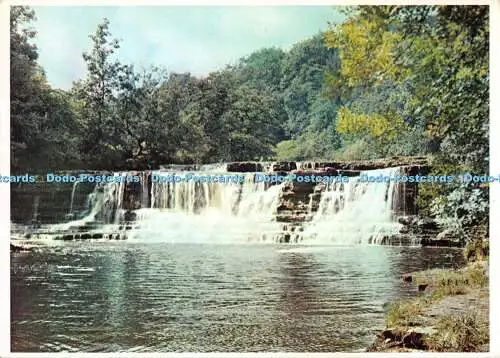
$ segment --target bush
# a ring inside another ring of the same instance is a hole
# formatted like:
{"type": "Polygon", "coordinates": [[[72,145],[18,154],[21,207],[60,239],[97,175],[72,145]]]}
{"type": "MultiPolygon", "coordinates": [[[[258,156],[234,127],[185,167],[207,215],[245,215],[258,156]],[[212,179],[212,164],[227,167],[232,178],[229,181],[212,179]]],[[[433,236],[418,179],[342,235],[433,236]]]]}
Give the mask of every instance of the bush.
{"type": "Polygon", "coordinates": [[[389,306],[388,311],[386,317],[386,323],[387,327],[392,328],[405,328],[414,326],[418,326],[421,322],[420,323],[419,317],[422,312],[423,308],[427,305],[427,301],[423,300],[412,300],[408,301],[401,301],[393,303],[389,306]]]}
{"type": "Polygon", "coordinates": [[[488,219],[489,204],[488,201],[487,188],[481,188],[469,183],[461,183],[452,190],[444,197],[434,200],[431,206],[431,212],[439,225],[449,233],[463,238],[466,242],[471,239],[466,234],[467,229],[477,225],[483,225],[488,219]]]}
{"type": "Polygon", "coordinates": [[[469,262],[482,261],[486,260],[489,256],[489,241],[487,237],[480,236],[476,237],[467,244],[464,249],[464,255],[465,259],[469,262]]]}
{"type": "Polygon", "coordinates": [[[276,154],[276,159],[279,161],[287,161],[296,160],[298,156],[297,142],[294,140],[286,140],[278,143],[275,150],[276,154]]]}
{"type": "Polygon", "coordinates": [[[426,343],[430,349],[436,351],[459,352],[475,352],[483,350],[481,347],[489,342],[489,329],[488,318],[482,316],[477,312],[471,311],[462,315],[456,316],[445,316],[440,319],[436,327],[437,333],[429,338],[426,343]]]}
{"type": "Polygon", "coordinates": [[[354,160],[358,160],[373,159],[378,157],[378,154],[374,150],[372,145],[367,141],[363,139],[358,139],[358,140],[348,143],[340,150],[333,154],[333,160],[349,161],[354,160]]]}

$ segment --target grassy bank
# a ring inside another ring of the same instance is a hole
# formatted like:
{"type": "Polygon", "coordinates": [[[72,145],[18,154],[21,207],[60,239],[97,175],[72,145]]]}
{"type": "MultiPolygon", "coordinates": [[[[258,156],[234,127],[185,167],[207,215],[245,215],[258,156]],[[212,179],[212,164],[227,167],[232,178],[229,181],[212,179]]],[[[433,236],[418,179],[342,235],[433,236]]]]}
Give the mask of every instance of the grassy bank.
{"type": "Polygon", "coordinates": [[[386,329],[378,333],[376,341],[367,351],[399,352],[421,350],[439,352],[480,352],[489,351],[489,314],[488,259],[483,257],[479,260],[459,269],[436,269],[410,273],[403,278],[409,286],[419,291],[418,297],[410,299],[391,303],[387,308],[386,319],[386,329]]]}

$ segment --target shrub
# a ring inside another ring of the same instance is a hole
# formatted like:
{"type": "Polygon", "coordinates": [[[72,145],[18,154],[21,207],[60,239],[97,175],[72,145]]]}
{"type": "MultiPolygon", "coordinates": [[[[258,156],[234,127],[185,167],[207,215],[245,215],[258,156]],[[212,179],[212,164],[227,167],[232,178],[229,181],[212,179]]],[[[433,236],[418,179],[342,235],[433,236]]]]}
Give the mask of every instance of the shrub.
{"type": "Polygon", "coordinates": [[[389,306],[388,311],[386,317],[386,321],[387,327],[393,328],[398,327],[402,327],[404,328],[418,325],[421,323],[419,317],[422,312],[422,308],[426,306],[427,301],[416,299],[418,300],[401,301],[393,303],[389,306]]]}
{"type": "Polygon", "coordinates": [[[469,262],[482,261],[489,257],[489,240],[484,237],[476,237],[468,243],[464,249],[464,255],[465,259],[469,262]]]}
{"type": "Polygon", "coordinates": [[[480,315],[477,311],[470,311],[462,315],[456,316],[445,316],[441,318],[436,326],[437,333],[429,337],[426,343],[431,350],[437,351],[460,352],[476,352],[482,350],[482,346],[489,342],[489,329],[488,318],[480,315]]]}

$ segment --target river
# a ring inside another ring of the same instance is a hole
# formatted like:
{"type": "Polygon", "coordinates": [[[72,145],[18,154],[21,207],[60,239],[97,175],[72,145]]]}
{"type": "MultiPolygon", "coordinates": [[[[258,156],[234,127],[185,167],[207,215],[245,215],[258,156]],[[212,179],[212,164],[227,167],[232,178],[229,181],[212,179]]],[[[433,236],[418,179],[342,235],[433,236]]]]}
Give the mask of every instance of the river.
{"type": "Polygon", "coordinates": [[[401,275],[409,271],[439,267],[452,267],[462,262],[461,251],[452,249],[370,245],[330,246],[294,246],[271,244],[202,244],[147,242],[56,242],[52,241],[33,252],[11,253],[11,348],[13,352],[311,352],[359,351],[373,342],[375,331],[384,327],[384,303],[417,294],[415,287],[402,282],[401,275]]]}

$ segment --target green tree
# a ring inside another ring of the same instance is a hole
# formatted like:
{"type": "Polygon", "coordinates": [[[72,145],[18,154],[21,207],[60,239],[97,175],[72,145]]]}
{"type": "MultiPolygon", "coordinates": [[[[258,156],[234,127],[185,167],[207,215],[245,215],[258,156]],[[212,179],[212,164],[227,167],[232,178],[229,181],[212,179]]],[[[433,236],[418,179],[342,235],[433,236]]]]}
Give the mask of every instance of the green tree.
{"type": "Polygon", "coordinates": [[[231,93],[231,102],[229,107],[220,120],[228,127],[230,160],[258,160],[261,158],[270,158],[273,154],[273,146],[281,135],[280,124],[279,98],[260,93],[256,90],[245,86],[241,86],[231,93]]]}
{"type": "Polygon", "coordinates": [[[119,146],[120,128],[118,124],[118,119],[114,112],[118,94],[122,91],[122,86],[130,76],[131,67],[122,64],[112,56],[119,47],[118,39],[111,39],[109,28],[109,20],[105,19],[97,27],[95,34],[90,36],[92,40],[92,48],[89,53],[84,53],[83,57],[87,65],[87,74],[85,79],[75,84],[74,89],[75,97],[80,103],[80,116],[86,134],[82,139],[80,150],[85,155],[85,160],[92,168],[114,168],[125,159],[123,151],[119,146]]]}
{"type": "Polygon", "coordinates": [[[11,116],[11,166],[13,172],[24,170],[39,171],[49,168],[62,167],[74,167],[79,165],[79,159],[73,148],[77,128],[71,108],[71,99],[67,92],[57,90],[53,90],[47,82],[43,69],[37,64],[38,55],[37,48],[32,42],[37,33],[31,25],[35,18],[35,13],[31,8],[23,6],[12,6],[11,10],[10,25],[10,44],[11,100],[10,104],[11,116]]]}
{"type": "MultiPolygon", "coordinates": [[[[326,36],[328,46],[338,48],[342,65],[330,71],[328,77],[329,92],[334,98],[343,97],[344,107],[338,112],[337,129],[347,135],[355,135],[364,139],[388,139],[387,133],[398,134],[388,143],[382,141],[384,148],[391,149],[391,144],[404,143],[414,132],[412,146],[420,145],[433,155],[435,168],[443,174],[454,173],[466,170],[484,173],[488,166],[488,88],[489,84],[488,67],[488,8],[483,6],[425,6],[421,7],[391,6],[375,7],[361,6],[354,9],[348,22],[331,29],[326,36]],[[403,88],[403,97],[389,90],[390,96],[374,95],[390,82],[395,89],[403,88]],[[360,98],[376,98],[382,106],[366,106],[360,98]]],[[[425,186],[420,192],[421,205],[424,210],[442,220],[444,226],[448,226],[451,221],[468,225],[478,221],[468,218],[475,215],[470,209],[476,206],[478,215],[485,218],[482,205],[487,199],[487,191],[474,185],[466,186],[425,186]],[[456,197],[474,201],[458,210],[456,197]]]]}
{"type": "Polygon", "coordinates": [[[241,60],[239,66],[239,74],[241,83],[253,88],[265,91],[275,92],[279,90],[282,76],[282,63],[285,56],[285,52],[278,48],[265,48],[252,53],[241,60]]]}

